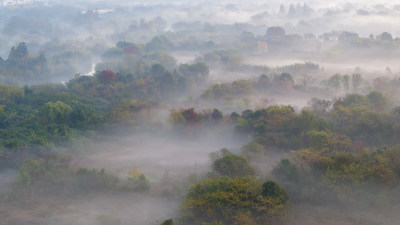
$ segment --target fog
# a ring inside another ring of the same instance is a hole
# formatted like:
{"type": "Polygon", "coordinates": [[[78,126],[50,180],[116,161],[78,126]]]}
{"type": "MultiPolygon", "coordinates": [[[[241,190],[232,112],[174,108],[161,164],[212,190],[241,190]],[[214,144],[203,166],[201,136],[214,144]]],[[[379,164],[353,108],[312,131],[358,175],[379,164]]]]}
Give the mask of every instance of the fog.
{"type": "MultiPolygon", "coordinates": [[[[89,225],[160,224],[171,217],[177,224],[181,220],[190,188],[198,181],[208,178],[219,178],[225,175],[215,168],[216,152],[226,148],[254,168],[254,174],[260,181],[276,180],[290,195],[284,224],[397,224],[400,198],[397,193],[400,171],[388,148],[397,152],[399,124],[400,26],[400,5],[393,1],[300,1],[296,0],[268,1],[205,1],[201,0],[181,1],[158,0],[154,1],[43,0],[15,5],[0,5],[0,225],[40,225],[85,224],[89,225]],[[287,157],[298,170],[301,182],[296,183],[277,174],[281,160],[287,157]],[[363,174],[357,174],[361,167],[371,167],[363,174]],[[372,196],[381,199],[372,205],[372,196]],[[344,159],[340,158],[344,153],[352,155],[344,159]]],[[[194,225],[215,223],[198,219],[194,225]]]]}
{"type": "Polygon", "coordinates": [[[238,153],[240,148],[245,142],[245,140],[235,139],[233,133],[227,129],[217,130],[210,129],[197,137],[185,137],[185,135],[175,135],[168,132],[164,132],[137,134],[120,134],[117,136],[106,137],[101,140],[97,141],[86,148],[86,152],[84,156],[78,158],[74,164],[98,169],[105,168],[117,173],[121,173],[133,168],[139,169],[155,181],[160,181],[167,173],[171,180],[184,178],[191,174],[195,173],[202,174],[207,173],[210,165],[209,153],[214,152],[222,148],[229,148],[238,153]]]}

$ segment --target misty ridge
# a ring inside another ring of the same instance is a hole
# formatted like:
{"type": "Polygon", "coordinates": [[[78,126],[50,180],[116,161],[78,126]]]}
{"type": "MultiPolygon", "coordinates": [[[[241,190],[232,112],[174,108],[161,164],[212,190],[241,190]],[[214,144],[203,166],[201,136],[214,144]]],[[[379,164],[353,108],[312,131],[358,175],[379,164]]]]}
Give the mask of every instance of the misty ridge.
{"type": "Polygon", "coordinates": [[[159,1],[38,0],[34,1],[0,1],[0,225],[61,225],[65,224],[110,225],[138,224],[179,225],[303,225],[324,224],[333,225],[398,224],[400,203],[400,77],[400,67],[397,59],[400,55],[400,3],[375,1],[334,1],[327,3],[312,1],[159,1]]]}

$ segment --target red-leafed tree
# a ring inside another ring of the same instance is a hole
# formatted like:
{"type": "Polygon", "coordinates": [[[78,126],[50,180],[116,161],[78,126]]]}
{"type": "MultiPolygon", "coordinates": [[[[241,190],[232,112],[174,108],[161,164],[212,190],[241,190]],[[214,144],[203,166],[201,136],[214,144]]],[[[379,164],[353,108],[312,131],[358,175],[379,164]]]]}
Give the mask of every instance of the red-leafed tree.
{"type": "Polygon", "coordinates": [[[182,113],[185,119],[188,123],[197,123],[199,120],[198,114],[194,111],[194,108],[189,108],[191,109],[184,110],[182,113]]]}
{"type": "Polygon", "coordinates": [[[102,82],[106,83],[111,82],[116,82],[117,80],[117,78],[116,73],[110,70],[103,70],[100,74],[99,76],[99,80],[102,82]]]}

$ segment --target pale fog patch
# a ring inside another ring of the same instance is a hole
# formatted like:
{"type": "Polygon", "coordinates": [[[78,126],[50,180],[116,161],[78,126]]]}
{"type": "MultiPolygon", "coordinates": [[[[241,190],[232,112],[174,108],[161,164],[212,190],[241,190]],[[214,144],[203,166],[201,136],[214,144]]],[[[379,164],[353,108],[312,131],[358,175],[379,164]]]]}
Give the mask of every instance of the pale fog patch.
{"type": "Polygon", "coordinates": [[[171,176],[184,177],[192,173],[203,174],[209,170],[209,153],[217,151],[222,148],[228,148],[236,151],[246,142],[234,140],[232,135],[228,134],[226,140],[220,136],[211,132],[199,137],[192,137],[183,135],[157,134],[152,135],[146,134],[128,135],[124,134],[120,136],[111,137],[104,141],[100,141],[88,147],[86,155],[76,160],[75,164],[90,168],[105,169],[116,173],[120,173],[127,170],[135,168],[140,170],[147,176],[157,181],[161,180],[166,172],[171,176]]]}
{"type": "Polygon", "coordinates": [[[7,170],[0,172],[0,195],[4,193],[5,191],[9,190],[13,186],[15,182],[17,177],[17,173],[19,173],[15,170],[13,170],[9,169],[11,170],[7,170]]]}

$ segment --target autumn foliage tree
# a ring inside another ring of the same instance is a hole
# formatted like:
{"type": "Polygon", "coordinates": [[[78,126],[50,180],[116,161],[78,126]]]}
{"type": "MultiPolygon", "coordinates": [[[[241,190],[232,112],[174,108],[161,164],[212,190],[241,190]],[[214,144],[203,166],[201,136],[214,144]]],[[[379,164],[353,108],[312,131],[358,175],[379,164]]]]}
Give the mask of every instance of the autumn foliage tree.
{"type": "Polygon", "coordinates": [[[104,83],[115,82],[118,80],[115,72],[114,72],[110,70],[104,70],[99,74],[98,78],[100,81],[104,83]]]}

